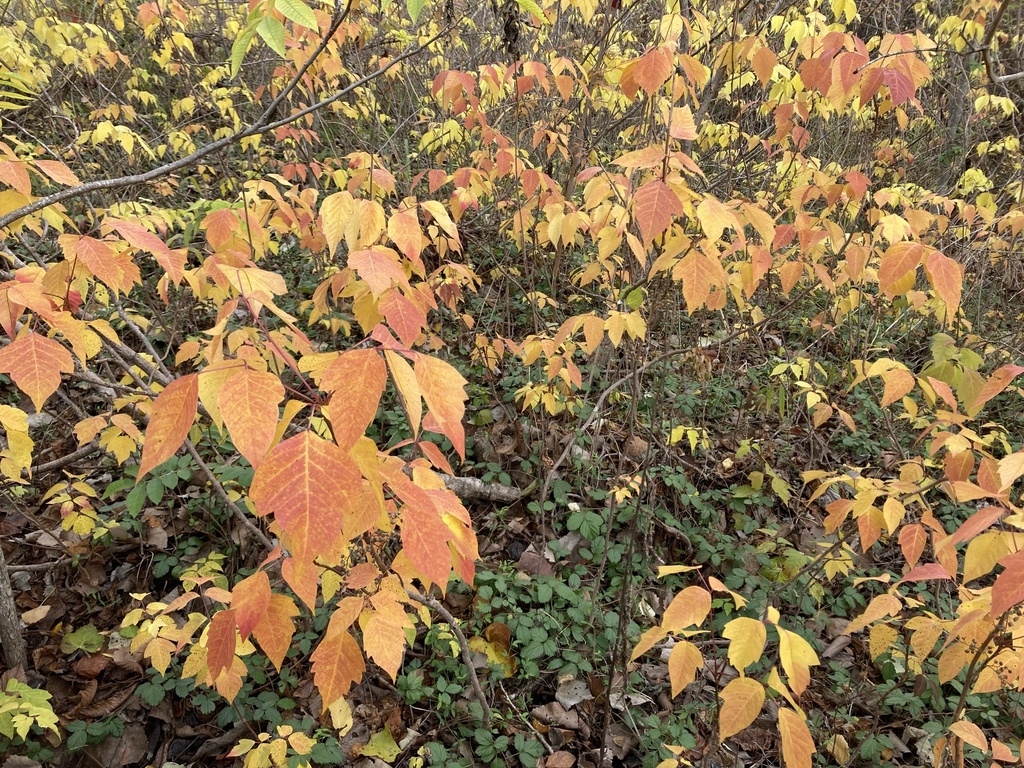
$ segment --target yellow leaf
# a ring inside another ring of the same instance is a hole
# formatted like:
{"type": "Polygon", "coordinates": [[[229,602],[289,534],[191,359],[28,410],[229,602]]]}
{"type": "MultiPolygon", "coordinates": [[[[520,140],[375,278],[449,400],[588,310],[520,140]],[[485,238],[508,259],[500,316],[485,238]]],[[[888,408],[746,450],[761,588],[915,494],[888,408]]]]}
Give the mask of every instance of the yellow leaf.
{"type": "Polygon", "coordinates": [[[756,718],[760,712],[765,699],[765,689],[761,683],[751,678],[741,677],[729,682],[719,694],[723,702],[719,715],[719,740],[723,741],[748,727],[756,718]]]}
{"type": "Polygon", "coordinates": [[[780,637],[779,652],[780,661],[789,679],[791,687],[797,696],[803,693],[810,681],[809,667],[819,663],[818,657],[810,644],[802,636],[776,625],[780,637]]]}
{"type": "Polygon", "coordinates": [[[668,667],[672,690],[672,697],[677,696],[684,688],[695,680],[697,671],[703,666],[704,662],[702,655],[695,645],[685,640],[681,640],[673,647],[668,660],[668,667]]]}
{"type": "Polygon", "coordinates": [[[722,634],[731,641],[728,650],[728,657],[731,664],[742,673],[746,668],[761,658],[766,640],[766,628],[762,622],[748,617],[742,617],[731,620],[725,627],[722,634]]]}
{"type": "Polygon", "coordinates": [[[804,718],[796,712],[787,708],[780,708],[778,713],[783,755],[786,768],[811,768],[812,762],[812,757],[817,751],[804,718]]]}

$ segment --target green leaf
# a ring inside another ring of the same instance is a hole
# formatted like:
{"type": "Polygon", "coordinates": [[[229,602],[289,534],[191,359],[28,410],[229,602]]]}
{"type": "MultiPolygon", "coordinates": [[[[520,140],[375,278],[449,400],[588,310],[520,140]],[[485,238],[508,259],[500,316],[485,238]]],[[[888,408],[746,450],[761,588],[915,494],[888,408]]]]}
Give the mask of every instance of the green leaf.
{"type": "Polygon", "coordinates": [[[420,14],[425,5],[425,0],[406,0],[407,5],[407,9],[411,18],[414,23],[417,22],[420,14]]]}
{"type": "Polygon", "coordinates": [[[61,642],[61,653],[70,654],[77,650],[81,650],[92,653],[101,649],[105,642],[105,637],[91,624],[87,624],[79,629],[64,636],[61,642]]]}
{"type": "Polygon", "coordinates": [[[313,10],[302,0],[275,0],[274,7],[286,18],[295,23],[310,29],[317,30],[319,29],[313,10]]]}
{"type": "Polygon", "coordinates": [[[281,22],[270,16],[265,16],[256,27],[256,31],[272,50],[276,52],[282,58],[286,56],[286,50],[284,42],[284,27],[281,22]]]}
{"type": "Polygon", "coordinates": [[[549,22],[543,10],[535,0],[515,0],[516,4],[524,11],[531,14],[539,19],[543,24],[548,24],[549,22]]]}
{"type": "Polygon", "coordinates": [[[245,54],[256,32],[256,24],[251,24],[238,36],[232,46],[230,58],[230,74],[233,79],[236,76],[239,70],[245,54]]]}

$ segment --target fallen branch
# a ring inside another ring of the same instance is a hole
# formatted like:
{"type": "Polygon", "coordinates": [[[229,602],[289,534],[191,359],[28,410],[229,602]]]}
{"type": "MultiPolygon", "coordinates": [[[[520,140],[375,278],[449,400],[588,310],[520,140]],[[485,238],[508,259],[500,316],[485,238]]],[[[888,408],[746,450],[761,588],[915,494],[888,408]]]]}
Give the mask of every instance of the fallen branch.
{"type": "Polygon", "coordinates": [[[441,474],[447,488],[453,492],[463,501],[498,501],[512,504],[532,492],[539,485],[539,481],[535,479],[526,489],[522,489],[497,483],[489,483],[478,478],[468,477],[457,477],[441,474]]]}

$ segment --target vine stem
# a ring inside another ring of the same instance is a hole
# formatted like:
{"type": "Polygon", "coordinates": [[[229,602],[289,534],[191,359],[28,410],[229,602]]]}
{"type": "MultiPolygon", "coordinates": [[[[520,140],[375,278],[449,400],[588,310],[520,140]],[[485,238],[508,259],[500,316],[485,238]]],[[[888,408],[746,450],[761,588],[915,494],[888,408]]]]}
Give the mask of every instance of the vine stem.
{"type": "Polygon", "coordinates": [[[484,725],[489,725],[491,720],[491,711],[478,677],[473,662],[473,656],[465,636],[453,615],[438,600],[407,588],[406,593],[413,600],[429,608],[441,616],[451,627],[456,637],[468,675],[472,691],[482,708],[482,720],[484,725]]]}

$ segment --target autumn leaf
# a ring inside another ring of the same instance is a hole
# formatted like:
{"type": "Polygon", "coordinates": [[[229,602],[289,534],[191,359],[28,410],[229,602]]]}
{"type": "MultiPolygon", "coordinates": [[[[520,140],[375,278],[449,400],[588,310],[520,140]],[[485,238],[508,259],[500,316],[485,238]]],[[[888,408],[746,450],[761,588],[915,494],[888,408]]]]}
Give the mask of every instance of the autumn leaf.
{"type": "Polygon", "coordinates": [[[780,737],[781,735],[783,757],[786,768],[811,768],[812,762],[812,757],[817,751],[804,717],[793,710],[780,706],[778,713],[780,737]]]}
{"type": "Polygon", "coordinates": [[[730,663],[741,672],[761,658],[767,637],[766,627],[763,622],[747,617],[739,617],[728,622],[722,632],[723,637],[730,640],[728,655],[730,663]]]}
{"type": "Polygon", "coordinates": [[[332,556],[342,541],[346,518],[362,508],[362,485],[360,472],[349,454],[332,442],[327,441],[307,430],[274,446],[256,470],[250,490],[250,497],[260,515],[274,515],[276,523],[285,536],[291,556],[283,565],[283,574],[296,594],[311,608],[315,607],[317,588],[317,569],[312,562],[320,555],[332,556]]]}
{"type": "Polygon", "coordinates": [[[715,196],[707,195],[696,208],[696,215],[707,238],[713,242],[720,240],[726,228],[731,228],[737,231],[742,231],[739,221],[734,210],[722,203],[715,196]]]}
{"type": "Polygon", "coordinates": [[[9,373],[16,386],[31,399],[37,412],[41,412],[46,400],[57,390],[61,382],[61,373],[73,373],[74,363],[70,354],[61,344],[38,333],[28,333],[14,340],[0,351],[0,373],[9,373]]]}
{"type": "Polygon", "coordinates": [[[761,683],[749,677],[740,677],[732,680],[722,689],[719,695],[723,702],[719,712],[719,740],[723,741],[742,731],[752,724],[760,712],[765,700],[765,689],[761,683]]]}
{"type": "Polygon", "coordinates": [[[1024,601],[1024,549],[1001,559],[998,563],[1005,568],[997,577],[992,587],[991,598],[991,606],[992,618],[996,619],[1008,610],[1024,601]]]}
{"type": "Polygon", "coordinates": [[[405,359],[398,354],[390,350],[385,350],[385,356],[391,375],[392,380],[402,400],[402,404],[406,412],[413,437],[418,436],[422,414],[422,390],[412,367],[405,359]]]}
{"type": "Polygon", "coordinates": [[[332,615],[322,639],[311,656],[314,682],[321,695],[321,712],[326,711],[329,706],[348,692],[353,684],[361,679],[365,671],[365,663],[361,650],[349,629],[361,610],[363,601],[349,596],[341,602],[332,615]]]}
{"type": "Polygon", "coordinates": [[[349,254],[348,264],[370,288],[371,292],[375,297],[379,297],[394,284],[408,286],[408,279],[397,260],[397,255],[391,249],[375,246],[368,249],[355,251],[349,254]]]}
{"type": "Polygon", "coordinates": [[[449,363],[429,355],[418,355],[415,360],[414,372],[424,401],[440,432],[448,437],[459,456],[465,461],[465,434],[463,423],[465,408],[467,380],[449,363]]]}
{"type": "Polygon", "coordinates": [[[963,282],[963,267],[958,262],[936,250],[931,252],[925,259],[925,271],[936,293],[945,303],[945,321],[953,324],[960,304],[963,282]]]}
{"type": "Polygon", "coordinates": [[[207,664],[211,677],[216,680],[223,670],[230,668],[235,658],[236,640],[236,627],[235,612],[232,608],[216,612],[210,622],[206,646],[207,650],[207,664]]]}
{"type": "Polygon", "coordinates": [[[345,449],[352,446],[365,432],[376,416],[379,403],[387,383],[387,369],[379,353],[371,349],[357,349],[344,352],[329,363],[323,372],[320,381],[320,388],[328,392],[344,392],[337,402],[332,401],[328,414],[337,444],[345,449]]]}
{"type": "Polygon", "coordinates": [[[819,660],[812,646],[800,635],[776,625],[779,636],[779,655],[780,661],[789,678],[790,686],[797,696],[801,695],[807,687],[810,681],[809,667],[818,664],[819,660]]]}
{"type": "Polygon", "coordinates": [[[264,653],[278,671],[280,671],[284,658],[291,647],[294,630],[293,618],[299,615],[299,611],[292,599],[286,595],[271,592],[270,598],[262,618],[253,628],[253,634],[264,653]]]}
{"type": "Polygon", "coordinates": [[[664,612],[661,625],[668,632],[679,632],[691,626],[698,626],[703,623],[711,608],[711,594],[705,589],[693,585],[684,589],[676,595],[664,612]]]}
{"type": "Polygon", "coordinates": [[[173,456],[188,436],[197,411],[198,399],[198,377],[195,373],[176,379],[161,392],[153,403],[150,413],[150,420],[145,433],[142,455],[136,479],[136,484],[149,472],[173,456]]]}
{"type": "Polygon", "coordinates": [[[696,646],[685,640],[679,640],[673,647],[667,663],[672,690],[671,696],[674,698],[687,686],[695,680],[698,669],[702,668],[704,664],[704,659],[696,646]]]}
{"type": "Polygon", "coordinates": [[[220,411],[235,446],[254,468],[258,467],[273,441],[279,417],[279,405],[284,396],[284,388],[279,378],[271,373],[245,367],[234,371],[222,384],[217,402],[220,411]]]}
{"type": "Polygon", "coordinates": [[[246,640],[258,624],[262,621],[269,608],[271,599],[271,591],[269,579],[265,571],[260,570],[236,584],[232,591],[232,599],[231,603],[242,640],[246,640]]]}
{"type": "Polygon", "coordinates": [[[674,191],[658,178],[648,182],[635,192],[633,199],[633,216],[639,226],[644,245],[648,245],[658,236],[665,232],[671,224],[673,215],[678,216],[683,214],[682,204],[674,191]]]}
{"type": "Polygon", "coordinates": [[[912,277],[907,284],[908,277],[912,275],[921,261],[925,249],[920,244],[911,242],[895,242],[882,255],[878,276],[879,290],[889,295],[903,294],[913,286],[912,277]]]}

